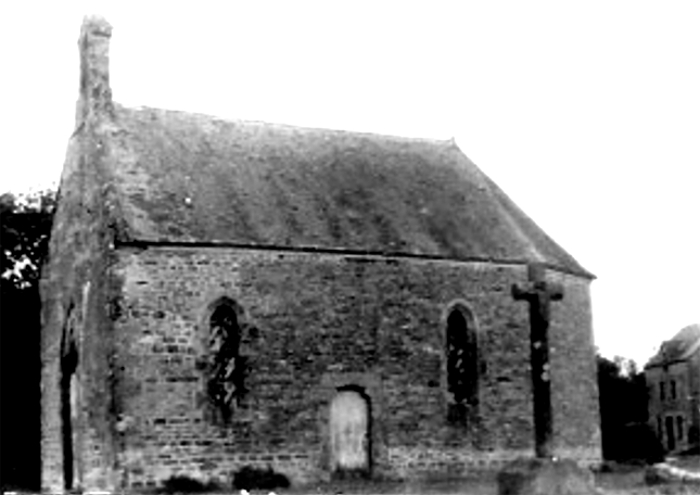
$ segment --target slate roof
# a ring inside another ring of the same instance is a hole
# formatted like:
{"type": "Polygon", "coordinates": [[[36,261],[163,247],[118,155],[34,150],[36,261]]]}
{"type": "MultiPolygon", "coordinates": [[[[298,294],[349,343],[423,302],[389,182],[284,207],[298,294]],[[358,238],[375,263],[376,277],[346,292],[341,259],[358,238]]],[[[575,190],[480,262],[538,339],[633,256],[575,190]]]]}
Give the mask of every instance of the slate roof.
{"type": "Polygon", "coordinates": [[[646,368],[661,366],[673,363],[687,360],[700,349],[700,324],[693,324],[685,327],[680,331],[670,340],[663,343],[659,351],[649,362],[646,366],[646,368]]]}
{"type": "Polygon", "coordinates": [[[459,260],[486,260],[510,262],[539,261],[564,271],[592,278],[570,255],[554,242],[450,141],[414,139],[238,121],[225,121],[207,116],[147,108],[131,109],[115,105],[112,119],[117,129],[113,134],[109,166],[128,237],[131,241],[223,244],[419,256],[459,260]]]}

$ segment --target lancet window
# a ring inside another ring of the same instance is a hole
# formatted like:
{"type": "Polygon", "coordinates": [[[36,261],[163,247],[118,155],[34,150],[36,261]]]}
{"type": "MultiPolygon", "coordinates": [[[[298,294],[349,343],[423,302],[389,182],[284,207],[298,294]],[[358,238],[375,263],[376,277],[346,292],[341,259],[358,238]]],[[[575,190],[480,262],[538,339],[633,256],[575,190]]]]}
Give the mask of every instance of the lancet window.
{"type": "Polygon", "coordinates": [[[479,362],[477,337],[472,315],[467,309],[461,306],[457,306],[451,310],[447,318],[446,339],[446,359],[448,406],[448,420],[452,423],[465,425],[475,417],[478,400],[478,386],[479,362]]]}
{"type": "Polygon", "coordinates": [[[209,319],[208,349],[209,359],[208,382],[207,392],[210,400],[219,411],[226,422],[231,416],[236,407],[241,406],[242,399],[245,393],[245,358],[240,354],[241,330],[235,304],[227,299],[216,304],[209,319]]]}

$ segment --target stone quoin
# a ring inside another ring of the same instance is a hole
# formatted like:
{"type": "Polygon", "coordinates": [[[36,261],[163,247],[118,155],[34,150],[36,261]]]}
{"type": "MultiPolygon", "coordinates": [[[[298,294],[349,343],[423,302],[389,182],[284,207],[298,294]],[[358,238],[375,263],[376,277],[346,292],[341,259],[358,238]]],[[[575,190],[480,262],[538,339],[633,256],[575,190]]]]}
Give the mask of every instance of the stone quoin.
{"type": "Polygon", "coordinates": [[[593,277],[554,242],[450,141],[414,139],[238,121],[150,108],[128,109],[111,100],[108,55],[111,27],[100,18],[85,18],[80,38],[81,75],[76,127],[69,143],[42,287],[42,489],[55,493],[70,490],[134,490],[157,487],[176,475],[229,487],[235,473],[244,467],[271,468],[298,484],[354,474],[376,478],[462,476],[535,453],[529,307],[513,297],[511,286],[528,282],[528,264],[538,263],[547,282],[562,287],[566,297],[551,306],[548,332],[552,454],[589,466],[600,461],[599,419],[589,287],[593,277]]]}

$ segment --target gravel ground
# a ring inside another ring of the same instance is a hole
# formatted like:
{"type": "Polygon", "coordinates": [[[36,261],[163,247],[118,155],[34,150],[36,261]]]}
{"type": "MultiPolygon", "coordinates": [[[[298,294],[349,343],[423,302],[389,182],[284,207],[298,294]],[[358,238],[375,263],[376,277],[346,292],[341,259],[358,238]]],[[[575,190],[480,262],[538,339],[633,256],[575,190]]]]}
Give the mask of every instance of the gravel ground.
{"type": "MultiPolygon", "coordinates": [[[[357,481],[325,484],[317,486],[274,491],[276,495],[353,495],[357,494],[396,495],[498,495],[498,487],[494,477],[485,477],[467,480],[447,480],[428,482],[394,482],[376,483],[357,481]]],[[[676,482],[651,486],[647,486],[645,479],[646,468],[637,466],[613,466],[611,472],[596,473],[596,485],[602,495],[700,495],[700,483],[688,483],[676,482]]],[[[681,462],[669,458],[669,463],[690,470],[700,472],[700,456],[694,460],[685,458],[681,462]]],[[[196,495],[241,495],[238,490],[229,490],[196,495]]],[[[270,495],[268,490],[253,490],[249,495],[270,495]]],[[[30,492],[17,490],[16,495],[38,495],[30,492]]]]}

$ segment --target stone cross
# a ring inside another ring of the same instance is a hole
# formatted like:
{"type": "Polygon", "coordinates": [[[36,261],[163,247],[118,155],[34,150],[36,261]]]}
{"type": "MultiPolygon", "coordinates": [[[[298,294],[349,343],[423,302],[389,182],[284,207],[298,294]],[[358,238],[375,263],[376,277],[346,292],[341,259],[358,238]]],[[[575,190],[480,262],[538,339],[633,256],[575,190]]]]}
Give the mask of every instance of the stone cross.
{"type": "Polygon", "coordinates": [[[528,264],[528,283],[520,285],[515,283],[512,287],[512,294],[515,300],[523,300],[529,303],[531,351],[531,369],[534,393],[534,413],[536,457],[549,459],[553,457],[552,432],[552,414],[548,330],[550,322],[550,302],[563,299],[563,289],[559,284],[547,283],[545,279],[545,266],[538,263],[528,264]]]}

